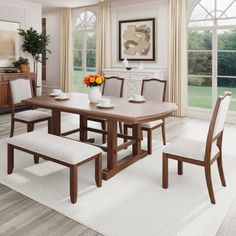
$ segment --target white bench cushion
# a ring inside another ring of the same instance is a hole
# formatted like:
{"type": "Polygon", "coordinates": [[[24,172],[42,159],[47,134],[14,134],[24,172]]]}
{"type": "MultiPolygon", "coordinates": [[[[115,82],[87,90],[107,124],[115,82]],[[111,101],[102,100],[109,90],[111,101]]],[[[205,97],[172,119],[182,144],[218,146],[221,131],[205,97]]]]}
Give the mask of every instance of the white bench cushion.
{"type": "Polygon", "coordinates": [[[29,111],[24,111],[16,113],[14,116],[14,118],[26,121],[33,121],[41,119],[48,118],[51,116],[49,113],[41,111],[35,110],[27,110],[29,111]]]}
{"type": "MultiPolygon", "coordinates": [[[[204,161],[205,151],[206,143],[200,141],[188,139],[181,139],[177,141],[168,145],[168,146],[163,149],[163,153],[170,154],[183,157],[197,160],[204,161]]],[[[212,144],[211,160],[219,151],[219,148],[214,144],[212,144]]]]}
{"type": "Polygon", "coordinates": [[[33,132],[22,134],[14,137],[9,140],[8,143],[29,150],[52,158],[58,160],[62,161],[66,163],[74,165],[79,163],[87,159],[100,153],[102,153],[102,149],[88,144],[76,141],[61,137],[37,131],[33,131],[33,132]]]}

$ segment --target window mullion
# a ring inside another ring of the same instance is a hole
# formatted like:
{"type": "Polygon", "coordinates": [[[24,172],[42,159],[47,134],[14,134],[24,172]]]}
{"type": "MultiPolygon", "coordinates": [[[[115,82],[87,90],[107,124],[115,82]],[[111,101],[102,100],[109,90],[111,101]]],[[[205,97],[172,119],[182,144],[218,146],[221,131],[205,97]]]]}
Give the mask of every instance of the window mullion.
{"type": "Polygon", "coordinates": [[[217,21],[215,18],[214,23],[214,27],[212,37],[213,37],[212,42],[213,49],[212,52],[213,53],[212,58],[212,98],[213,104],[214,104],[217,98],[217,84],[218,66],[218,54],[217,50],[218,46],[217,47],[218,42],[217,35],[217,21]]]}

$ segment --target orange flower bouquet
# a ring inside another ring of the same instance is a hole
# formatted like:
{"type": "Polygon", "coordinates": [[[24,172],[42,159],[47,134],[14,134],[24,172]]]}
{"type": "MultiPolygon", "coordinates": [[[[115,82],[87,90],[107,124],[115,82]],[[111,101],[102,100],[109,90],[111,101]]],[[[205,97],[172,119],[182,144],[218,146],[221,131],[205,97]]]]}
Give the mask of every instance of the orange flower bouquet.
{"type": "Polygon", "coordinates": [[[85,76],[83,79],[83,84],[87,86],[88,87],[94,87],[101,86],[103,84],[104,80],[105,80],[103,76],[95,74],[93,74],[91,75],[85,76]]]}

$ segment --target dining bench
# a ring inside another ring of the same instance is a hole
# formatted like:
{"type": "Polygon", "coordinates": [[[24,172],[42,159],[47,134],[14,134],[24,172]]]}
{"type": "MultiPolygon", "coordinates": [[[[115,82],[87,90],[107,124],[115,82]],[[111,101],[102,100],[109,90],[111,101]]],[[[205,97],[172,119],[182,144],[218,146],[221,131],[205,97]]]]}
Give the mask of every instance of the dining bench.
{"type": "Polygon", "coordinates": [[[8,144],[8,174],[12,174],[14,167],[14,148],[19,150],[33,155],[35,164],[39,164],[39,157],[62,165],[70,168],[70,197],[73,204],[77,202],[77,183],[78,185],[77,176],[78,166],[79,166],[91,160],[95,159],[95,179],[97,187],[102,187],[102,149],[91,145],[73,140],[50,134],[37,131],[32,131],[34,132],[25,133],[14,137],[9,139],[8,144]]]}

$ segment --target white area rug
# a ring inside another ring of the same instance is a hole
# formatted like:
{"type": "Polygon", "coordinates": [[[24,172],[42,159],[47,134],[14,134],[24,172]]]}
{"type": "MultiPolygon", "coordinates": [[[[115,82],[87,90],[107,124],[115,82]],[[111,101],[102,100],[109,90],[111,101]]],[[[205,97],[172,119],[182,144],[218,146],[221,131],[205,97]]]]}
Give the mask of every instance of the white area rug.
{"type": "Polygon", "coordinates": [[[15,157],[15,168],[13,174],[8,177],[6,173],[6,146],[7,140],[0,141],[0,182],[17,191],[87,226],[107,236],[170,236],[174,235],[195,236],[211,236],[215,235],[226,214],[235,195],[236,191],[234,183],[236,176],[236,159],[232,156],[224,154],[224,166],[227,184],[227,189],[221,186],[216,164],[213,169],[213,180],[217,205],[210,204],[205,181],[203,168],[191,165],[184,165],[184,175],[179,177],[176,173],[176,161],[170,161],[169,180],[169,189],[165,190],[161,188],[162,165],[161,164],[161,154],[162,144],[155,143],[155,149],[152,156],[149,156],[138,162],[137,162],[108,181],[103,181],[103,188],[96,188],[94,181],[94,163],[92,162],[82,166],[79,170],[79,194],[78,203],[74,205],[70,203],[69,192],[69,173],[68,169],[54,163],[48,162],[42,162],[37,165],[33,165],[33,159],[30,155],[17,151],[15,157]]]}

